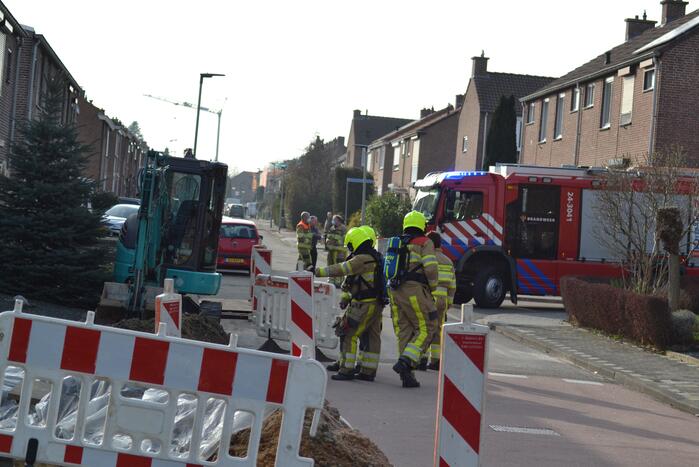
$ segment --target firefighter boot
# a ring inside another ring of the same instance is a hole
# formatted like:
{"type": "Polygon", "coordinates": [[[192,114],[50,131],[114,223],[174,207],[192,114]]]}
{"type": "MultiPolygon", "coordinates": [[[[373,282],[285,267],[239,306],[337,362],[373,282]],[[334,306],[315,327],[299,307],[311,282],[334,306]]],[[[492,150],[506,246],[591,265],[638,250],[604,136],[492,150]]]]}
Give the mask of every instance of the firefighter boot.
{"type": "Polygon", "coordinates": [[[415,388],[420,387],[420,384],[415,377],[412,371],[408,371],[410,372],[403,373],[400,375],[402,382],[402,387],[407,388],[415,388]]]}
{"type": "Polygon", "coordinates": [[[339,371],[340,367],[340,365],[339,361],[336,361],[331,364],[327,365],[326,368],[329,371],[335,372],[339,371]]]}
{"type": "Polygon", "coordinates": [[[422,371],[426,371],[428,367],[427,360],[427,358],[423,356],[417,366],[417,370],[422,371]]]}
{"type": "Polygon", "coordinates": [[[402,376],[405,373],[411,372],[412,368],[412,363],[406,356],[401,356],[392,368],[395,372],[402,376]]]}
{"type": "Polygon", "coordinates": [[[355,378],[359,380],[373,382],[375,379],[375,375],[371,374],[364,373],[360,373],[356,375],[355,374],[355,378]]]}
{"type": "Polygon", "coordinates": [[[361,364],[357,363],[353,371],[353,373],[355,376],[361,373],[361,364]]]}
{"type": "Polygon", "coordinates": [[[434,361],[432,361],[427,367],[427,369],[438,371],[440,370],[440,361],[438,360],[434,361]]]}
{"type": "Polygon", "coordinates": [[[354,379],[355,375],[352,373],[345,373],[341,371],[336,374],[331,376],[331,379],[338,381],[349,381],[354,379]]]}

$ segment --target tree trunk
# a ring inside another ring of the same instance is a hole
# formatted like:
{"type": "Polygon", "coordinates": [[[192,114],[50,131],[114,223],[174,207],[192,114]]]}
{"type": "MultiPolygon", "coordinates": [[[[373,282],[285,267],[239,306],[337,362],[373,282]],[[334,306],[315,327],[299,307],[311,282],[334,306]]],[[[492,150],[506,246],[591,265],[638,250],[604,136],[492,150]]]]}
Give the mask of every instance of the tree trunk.
{"type": "Polygon", "coordinates": [[[668,275],[668,300],[670,311],[676,311],[679,309],[680,287],[680,264],[679,255],[675,254],[669,254],[668,275]]]}

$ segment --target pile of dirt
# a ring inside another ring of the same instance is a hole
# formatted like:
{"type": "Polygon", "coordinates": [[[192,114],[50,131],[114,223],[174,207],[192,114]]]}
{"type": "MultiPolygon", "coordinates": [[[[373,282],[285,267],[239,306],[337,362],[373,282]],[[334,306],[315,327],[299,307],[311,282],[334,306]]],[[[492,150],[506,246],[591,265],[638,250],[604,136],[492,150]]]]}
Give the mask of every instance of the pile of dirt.
{"type": "MultiPolygon", "coordinates": [[[[383,452],[369,439],[356,430],[349,428],[345,423],[341,421],[339,411],[335,408],[330,406],[326,403],[321,415],[316,437],[310,437],[309,433],[313,412],[309,411],[306,415],[300,451],[301,456],[314,459],[317,467],[379,467],[392,466],[383,452]]],[[[257,461],[257,466],[274,466],[282,418],[282,414],[279,410],[269,415],[263,424],[257,461]]],[[[250,430],[246,429],[236,434],[231,441],[230,452],[232,456],[246,456],[249,440],[250,430]]]]}
{"type": "MultiPolygon", "coordinates": [[[[212,319],[197,315],[184,315],[182,326],[182,337],[188,339],[212,343],[225,344],[229,344],[229,335],[225,332],[220,323],[212,319]]],[[[155,328],[154,319],[142,320],[135,318],[131,318],[114,323],[112,327],[150,333],[153,333],[155,328]]]]}

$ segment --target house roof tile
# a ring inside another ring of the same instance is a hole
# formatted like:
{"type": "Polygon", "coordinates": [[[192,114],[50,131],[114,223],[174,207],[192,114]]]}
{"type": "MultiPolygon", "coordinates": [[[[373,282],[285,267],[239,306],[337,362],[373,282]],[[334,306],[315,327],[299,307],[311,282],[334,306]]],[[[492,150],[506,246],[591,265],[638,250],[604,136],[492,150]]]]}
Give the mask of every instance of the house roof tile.
{"type": "Polygon", "coordinates": [[[662,26],[649,29],[636,37],[617,46],[582,65],[538,90],[525,96],[522,100],[527,100],[545,95],[557,90],[570,86],[580,81],[586,81],[636,62],[642,61],[650,56],[657,50],[676,40],[695,28],[683,28],[679,31],[684,32],[665,41],[657,41],[655,47],[652,43],[668,33],[681,27],[699,17],[699,9],[662,26]],[[609,56],[609,62],[607,62],[607,52],[609,56]]]}
{"type": "Polygon", "coordinates": [[[389,133],[411,122],[411,119],[406,119],[366,115],[361,115],[354,119],[354,136],[356,145],[367,146],[373,141],[380,138],[389,133]]]}
{"type": "MultiPolygon", "coordinates": [[[[473,77],[472,79],[475,85],[482,112],[493,112],[496,108],[502,95],[508,97],[512,94],[517,100],[551,83],[556,78],[539,76],[493,72],[488,72],[485,74],[473,77]]],[[[517,105],[515,106],[518,117],[521,115],[521,106],[517,105]]]]}

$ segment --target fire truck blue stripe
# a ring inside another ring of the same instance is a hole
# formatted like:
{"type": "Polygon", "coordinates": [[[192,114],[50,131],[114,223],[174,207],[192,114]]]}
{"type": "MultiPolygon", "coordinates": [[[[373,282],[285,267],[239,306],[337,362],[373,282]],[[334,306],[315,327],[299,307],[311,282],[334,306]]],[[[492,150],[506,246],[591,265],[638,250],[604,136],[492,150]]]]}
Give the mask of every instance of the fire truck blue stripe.
{"type": "Polygon", "coordinates": [[[520,279],[519,278],[518,283],[519,289],[521,289],[521,291],[527,294],[531,294],[531,289],[520,279]]]}
{"type": "Polygon", "coordinates": [[[525,259],[522,261],[525,262],[530,269],[535,273],[542,282],[548,286],[555,292],[557,289],[553,282],[541,272],[531,260],[525,259]]]}
{"type": "Polygon", "coordinates": [[[443,241],[442,246],[442,247],[448,250],[453,258],[459,258],[463,255],[458,250],[448,243],[443,241]]]}
{"type": "Polygon", "coordinates": [[[528,272],[519,264],[517,266],[518,274],[525,279],[534,286],[541,295],[547,295],[545,288],[539,284],[535,277],[528,272]]]}

